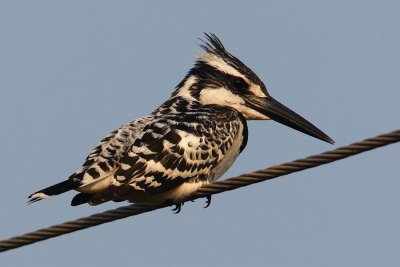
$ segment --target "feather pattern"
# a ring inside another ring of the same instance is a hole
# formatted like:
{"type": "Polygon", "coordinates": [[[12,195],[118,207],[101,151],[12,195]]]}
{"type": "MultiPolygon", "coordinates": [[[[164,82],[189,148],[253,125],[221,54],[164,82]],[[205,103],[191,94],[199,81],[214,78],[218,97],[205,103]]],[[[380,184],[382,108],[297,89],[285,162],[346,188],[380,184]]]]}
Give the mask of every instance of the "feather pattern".
{"type": "Polygon", "coordinates": [[[152,120],[143,127],[142,132],[129,148],[120,161],[120,166],[115,172],[112,185],[92,198],[90,203],[94,205],[100,204],[108,200],[121,199],[150,204],[162,203],[168,200],[179,203],[188,198],[201,184],[215,181],[229,168],[244,147],[247,141],[247,125],[245,119],[235,109],[213,105],[203,106],[195,101],[188,101],[180,97],[175,97],[168,101],[152,114],[152,120]],[[185,193],[179,192],[178,196],[171,191],[185,183],[196,183],[192,190],[186,188],[185,193]]]}
{"type": "Polygon", "coordinates": [[[167,191],[187,181],[194,179],[213,181],[223,174],[214,171],[231,149],[235,155],[234,160],[243,148],[243,142],[247,137],[246,133],[247,128],[245,119],[234,109],[215,105],[202,106],[194,101],[190,102],[178,97],[166,104],[171,107],[165,115],[157,116],[157,113],[165,112],[164,107],[157,111],[152,121],[144,127],[142,133],[133,143],[121,161],[121,167],[115,172],[115,178],[119,183],[131,186],[133,190],[142,191],[149,194],[155,194],[167,191]]]}

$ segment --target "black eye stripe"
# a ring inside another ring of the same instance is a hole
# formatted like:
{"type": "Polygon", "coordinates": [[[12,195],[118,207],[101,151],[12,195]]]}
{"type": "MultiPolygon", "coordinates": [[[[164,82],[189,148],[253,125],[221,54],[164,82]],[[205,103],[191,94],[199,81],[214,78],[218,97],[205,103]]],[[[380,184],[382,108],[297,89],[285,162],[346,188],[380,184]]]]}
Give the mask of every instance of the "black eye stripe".
{"type": "MultiPolygon", "coordinates": [[[[206,62],[199,60],[201,61],[197,61],[195,65],[177,87],[178,89],[183,86],[186,81],[191,77],[195,77],[197,80],[195,84],[189,89],[191,94],[194,98],[198,99],[202,89],[206,88],[210,89],[224,87],[229,90],[233,93],[238,95],[245,94],[253,94],[249,91],[250,85],[245,79],[226,72],[214,66],[210,65],[206,62]]],[[[178,90],[176,90],[174,94],[178,92],[178,90]]]]}

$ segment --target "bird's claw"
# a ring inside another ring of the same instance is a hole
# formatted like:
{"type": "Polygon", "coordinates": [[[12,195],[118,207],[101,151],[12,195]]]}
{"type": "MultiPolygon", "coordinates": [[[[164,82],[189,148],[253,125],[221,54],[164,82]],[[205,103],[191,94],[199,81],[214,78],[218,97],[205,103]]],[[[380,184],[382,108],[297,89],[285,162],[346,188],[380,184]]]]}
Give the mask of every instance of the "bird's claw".
{"type": "Polygon", "coordinates": [[[207,198],[206,202],[206,206],[202,207],[204,208],[208,208],[210,206],[211,202],[211,195],[207,195],[209,196],[206,196],[206,200],[207,198]]]}
{"type": "Polygon", "coordinates": [[[175,214],[176,214],[180,213],[181,209],[181,208],[183,205],[183,203],[177,203],[179,204],[175,204],[174,203],[175,207],[171,209],[175,214]]]}
{"type": "MultiPolygon", "coordinates": [[[[171,209],[175,214],[177,214],[181,212],[182,208],[183,204],[184,206],[184,202],[182,203],[174,203],[171,201],[167,201],[167,204],[170,206],[175,205],[175,207],[171,209]]],[[[202,207],[204,208],[208,208],[210,206],[211,202],[211,195],[207,196],[206,197],[206,206],[202,207]]],[[[193,202],[194,202],[194,200],[190,200],[193,202]]]]}

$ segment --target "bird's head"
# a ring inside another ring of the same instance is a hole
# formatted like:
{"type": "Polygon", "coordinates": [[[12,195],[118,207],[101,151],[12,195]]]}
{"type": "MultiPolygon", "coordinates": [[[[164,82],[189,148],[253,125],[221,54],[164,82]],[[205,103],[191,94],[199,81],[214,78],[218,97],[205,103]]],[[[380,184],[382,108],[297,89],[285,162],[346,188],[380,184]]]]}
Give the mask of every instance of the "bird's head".
{"type": "Polygon", "coordinates": [[[176,88],[173,97],[178,96],[197,101],[204,105],[212,104],[231,107],[235,109],[243,115],[247,120],[267,120],[271,119],[309,135],[332,144],[335,142],[332,139],[308,121],[273,98],[268,93],[266,87],[259,77],[248,67],[237,58],[227,51],[216,35],[206,33],[207,42],[203,42],[200,46],[204,51],[199,57],[193,67],[182,81],[176,88]]]}

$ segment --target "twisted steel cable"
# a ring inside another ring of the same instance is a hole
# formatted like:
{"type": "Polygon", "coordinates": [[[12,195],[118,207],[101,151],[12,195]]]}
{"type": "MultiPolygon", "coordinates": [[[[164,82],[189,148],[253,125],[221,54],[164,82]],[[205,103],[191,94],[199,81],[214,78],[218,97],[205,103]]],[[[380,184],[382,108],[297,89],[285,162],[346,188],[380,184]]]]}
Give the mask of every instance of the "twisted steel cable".
{"type": "MultiPolygon", "coordinates": [[[[400,141],[400,129],[393,132],[381,135],[358,142],[316,155],[286,163],[274,166],[221,181],[206,185],[199,189],[193,197],[192,200],[210,195],[224,192],[275,178],[292,173],[315,167],[364,152],[400,141]]],[[[9,239],[0,241],[0,252],[2,252],[20,247],[80,230],[143,213],[166,207],[168,205],[148,206],[135,204],[96,214],[86,217],[45,228],[19,236],[13,237],[9,239]]]]}

